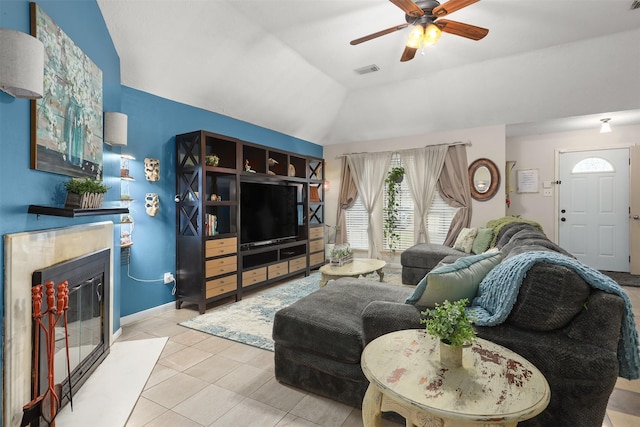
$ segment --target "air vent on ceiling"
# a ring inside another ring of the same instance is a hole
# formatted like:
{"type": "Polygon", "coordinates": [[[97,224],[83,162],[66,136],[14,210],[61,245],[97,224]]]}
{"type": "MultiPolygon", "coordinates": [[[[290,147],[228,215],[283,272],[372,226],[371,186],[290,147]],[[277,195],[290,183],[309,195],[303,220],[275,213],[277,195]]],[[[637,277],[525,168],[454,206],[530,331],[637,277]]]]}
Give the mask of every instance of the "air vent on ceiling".
{"type": "Polygon", "coordinates": [[[366,66],[353,70],[358,74],[360,74],[360,75],[379,71],[380,69],[377,65],[373,64],[366,66]]]}
{"type": "Polygon", "coordinates": [[[631,5],[631,10],[639,9],[640,7],[640,0],[634,0],[631,5]]]}

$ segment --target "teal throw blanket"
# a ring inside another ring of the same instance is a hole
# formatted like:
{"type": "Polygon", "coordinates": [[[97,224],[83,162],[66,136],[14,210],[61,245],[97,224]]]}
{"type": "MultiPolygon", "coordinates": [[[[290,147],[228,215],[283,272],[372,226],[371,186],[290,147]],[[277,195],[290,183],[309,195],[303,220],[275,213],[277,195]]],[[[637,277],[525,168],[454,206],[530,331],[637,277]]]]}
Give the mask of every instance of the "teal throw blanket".
{"type": "Polygon", "coordinates": [[[516,255],[505,260],[496,266],[483,280],[479,286],[478,295],[473,301],[471,306],[468,310],[475,316],[475,323],[480,326],[494,326],[505,321],[515,304],[519,291],[520,286],[527,272],[534,264],[544,262],[561,265],[573,270],[592,287],[610,293],[616,294],[624,300],[625,308],[625,317],[622,322],[620,339],[618,345],[619,376],[629,379],[640,379],[640,360],[638,334],[630,300],[627,294],[614,280],[577,260],[555,252],[541,251],[534,251],[516,255]]]}

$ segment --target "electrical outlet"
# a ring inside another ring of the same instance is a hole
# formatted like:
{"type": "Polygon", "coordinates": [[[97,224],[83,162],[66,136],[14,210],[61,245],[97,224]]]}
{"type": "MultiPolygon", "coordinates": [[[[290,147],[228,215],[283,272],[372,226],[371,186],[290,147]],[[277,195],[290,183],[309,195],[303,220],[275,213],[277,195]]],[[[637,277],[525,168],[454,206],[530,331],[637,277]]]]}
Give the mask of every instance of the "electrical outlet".
{"type": "Polygon", "coordinates": [[[168,284],[174,282],[175,280],[175,279],[172,273],[168,272],[165,272],[164,275],[164,284],[168,284]]]}
{"type": "Polygon", "coordinates": [[[554,196],[553,195],[553,189],[548,188],[544,188],[543,191],[543,196],[548,197],[554,196]]]}

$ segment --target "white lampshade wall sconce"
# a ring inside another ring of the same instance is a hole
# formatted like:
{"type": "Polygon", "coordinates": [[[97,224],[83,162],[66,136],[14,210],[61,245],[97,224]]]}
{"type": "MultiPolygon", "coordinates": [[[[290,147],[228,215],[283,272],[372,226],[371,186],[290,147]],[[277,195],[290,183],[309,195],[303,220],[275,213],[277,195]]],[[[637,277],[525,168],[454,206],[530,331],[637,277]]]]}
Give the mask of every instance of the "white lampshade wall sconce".
{"type": "Polygon", "coordinates": [[[17,98],[37,99],[42,98],[44,91],[43,87],[44,75],[44,46],[42,42],[29,34],[9,29],[0,28],[0,89],[17,98]]]}
{"type": "Polygon", "coordinates": [[[610,118],[605,118],[600,120],[602,123],[600,130],[600,133],[608,133],[612,131],[611,128],[609,121],[612,119],[610,118]]]}
{"type": "Polygon", "coordinates": [[[128,116],[122,113],[116,112],[104,112],[104,135],[103,140],[106,144],[114,146],[127,146],[127,140],[128,116]]]}

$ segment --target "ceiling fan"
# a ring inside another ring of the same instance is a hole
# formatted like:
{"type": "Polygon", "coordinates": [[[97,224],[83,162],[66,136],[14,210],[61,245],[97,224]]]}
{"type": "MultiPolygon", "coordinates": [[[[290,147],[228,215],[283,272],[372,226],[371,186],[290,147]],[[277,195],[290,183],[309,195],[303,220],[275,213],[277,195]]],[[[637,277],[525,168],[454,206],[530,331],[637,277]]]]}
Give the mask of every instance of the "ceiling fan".
{"type": "Polygon", "coordinates": [[[389,0],[395,5],[404,11],[406,23],[401,24],[351,41],[352,46],[403,29],[410,25],[414,26],[411,32],[400,60],[404,62],[413,59],[418,49],[422,46],[427,46],[437,43],[442,31],[474,40],[480,40],[488,34],[489,30],[481,27],[441,18],[456,11],[479,1],[480,0],[450,0],[443,4],[434,0],[421,0],[414,2],[410,0],[389,0]]]}

